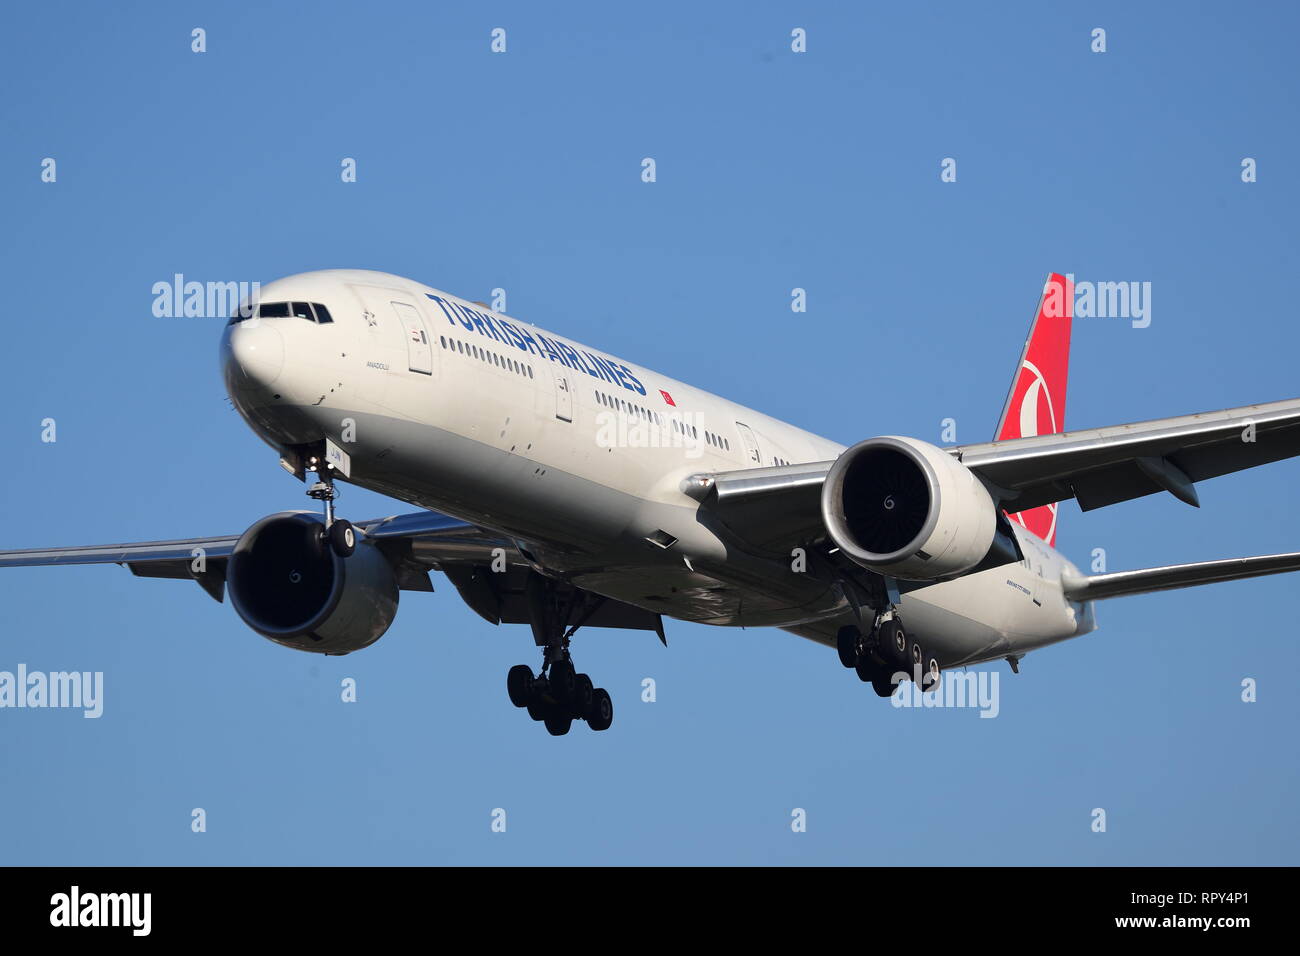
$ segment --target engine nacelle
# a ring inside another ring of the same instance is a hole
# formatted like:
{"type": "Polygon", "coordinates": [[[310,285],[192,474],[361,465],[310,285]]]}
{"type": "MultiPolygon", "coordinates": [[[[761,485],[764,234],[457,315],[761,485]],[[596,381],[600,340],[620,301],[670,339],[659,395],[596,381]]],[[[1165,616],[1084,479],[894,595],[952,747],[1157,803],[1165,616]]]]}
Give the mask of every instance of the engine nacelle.
{"type": "Polygon", "coordinates": [[[257,633],[281,645],[305,651],[335,655],[345,654],[372,644],[384,634],[396,616],[399,592],[393,568],[377,546],[358,531],[355,552],[345,559],[335,554],[324,538],[324,525],[319,516],[308,512],[284,512],[259,520],[242,535],[228,560],[226,578],[232,605],[242,620],[257,633]]]}
{"type": "Polygon", "coordinates": [[[906,580],[932,581],[962,574],[984,561],[997,536],[997,509],[987,489],[970,470],[942,449],[921,440],[887,435],[861,442],[844,451],[828,471],[822,491],[822,514],[831,538],[852,561],[879,573],[906,580]]]}

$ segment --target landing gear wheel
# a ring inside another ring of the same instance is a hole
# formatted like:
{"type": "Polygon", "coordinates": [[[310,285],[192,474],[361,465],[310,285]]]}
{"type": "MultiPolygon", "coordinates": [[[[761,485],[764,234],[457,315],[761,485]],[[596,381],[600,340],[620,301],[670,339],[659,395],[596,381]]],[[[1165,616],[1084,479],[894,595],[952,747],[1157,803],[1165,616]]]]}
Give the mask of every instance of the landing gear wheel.
{"type": "Polygon", "coordinates": [[[920,685],[923,677],[923,662],[925,659],[923,651],[919,643],[913,641],[909,641],[910,660],[910,664],[908,672],[914,682],[920,685]]]}
{"type": "Polygon", "coordinates": [[[897,688],[888,672],[882,671],[871,679],[871,684],[874,691],[879,697],[886,698],[891,697],[897,688]]]}
{"type": "Polygon", "coordinates": [[[891,618],[880,625],[877,634],[877,646],[878,652],[888,669],[906,669],[908,665],[908,641],[902,625],[897,618],[891,618]]]}
{"type": "Polygon", "coordinates": [[[551,696],[561,705],[567,708],[571,706],[576,688],[576,675],[574,666],[570,661],[560,660],[552,663],[549,669],[549,685],[551,696]]]}
{"type": "Polygon", "coordinates": [[[567,734],[570,730],[573,718],[567,713],[553,713],[544,717],[544,721],[547,731],[554,736],[561,736],[567,734]]]}
{"type": "Polygon", "coordinates": [[[354,553],[356,545],[356,532],[351,523],[345,519],[335,519],[327,531],[330,547],[339,558],[346,558],[354,553]]]}
{"type": "Polygon", "coordinates": [[[572,709],[576,717],[582,717],[589,713],[594,696],[595,689],[592,681],[588,675],[584,673],[576,674],[572,704],[572,709]]]}
{"type": "Polygon", "coordinates": [[[535,721],[542,721],[547,715],[551,706],[545,699],[548,689],[548,682],[545,676],[538,676],[533,680],[526,706],[529,716],[535,721]]]}
{"type": "Polygon", "coordinates": [[[588,724],[593,731],[604,731],[612,725],[613,711],[612,701],[606,690],[602,688],[596,688],[593,693],[592,703],[587,715],[588,724]]]}
{"type": "Polygon", "coordinates": [[[881,670],[866,654],[859,657],[855,667],[858,678],[865,683],[870,683],[881,670]]]}
{"type": "Polygon", "coordinates": [[[937,660],[933,655],[926,657],[926,666],[922,678],[923,682],[922,687],[922,691],[929,691],[937,687],[941,679],[941,671],[940,666],[937,660]]]}
{"type": "Polygon", "coordinates": [[[514,706],[522,708],[527,706],[531,698],[534,676],[530,666],[521,664],[513,667],[509,670],[507,678],[507,688],[509,697],[514,706]]]}
{"type": "Polygon", "coordinates": [[[840,628],[837,634],[837,648],[841,664],[846,668],[851,669],[857,665],[859,658],[859,649],[861,638],[861,632],[856,626],[847,625],[840,628]]]}

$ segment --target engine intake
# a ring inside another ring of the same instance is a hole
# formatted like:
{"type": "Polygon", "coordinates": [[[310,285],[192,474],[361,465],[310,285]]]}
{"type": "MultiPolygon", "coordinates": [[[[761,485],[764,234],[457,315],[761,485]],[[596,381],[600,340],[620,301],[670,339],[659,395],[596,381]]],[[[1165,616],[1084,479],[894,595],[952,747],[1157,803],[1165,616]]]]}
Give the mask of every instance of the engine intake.
{"type": "Polygon", "coordinates": [[[887,436],[866,440],[844,451],[829,470],[822,491],[822,515],[832,540],[853,561],[872,570],[906,580],[932,581],[959,575],[973,569],[986,558],[998,535],[997,509],[987,489],[969,469],[939,447],[911,438],[887,436]]]}
{"type": "Polygon", "coordinates": [[[311,512],[284,512],[259,520],[242,535],[229,558],[226,575],[231,602],[241,619],[256,632],[280,645],[311,652],[340,655],[369,646],[384,634],[396,616],[399,593],[394,569],[376,545],[359,533],[356,551],[346,559],[338,557],[325,541],[323,522],[311,512]]]}

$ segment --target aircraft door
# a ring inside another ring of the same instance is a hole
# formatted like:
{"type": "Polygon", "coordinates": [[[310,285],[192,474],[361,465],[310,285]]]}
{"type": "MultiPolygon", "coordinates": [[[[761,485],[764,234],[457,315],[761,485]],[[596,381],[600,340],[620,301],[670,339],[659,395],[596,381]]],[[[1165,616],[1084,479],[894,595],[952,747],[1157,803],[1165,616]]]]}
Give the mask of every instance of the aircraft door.
{"type": "Polygon", "coordinates": [[[392,301],[391,305],[401,323],[405,336],[408,353],[408,366],[411,371],[429,375],[433,374],[433,349],[424,320],[418,310],[408,303],[392,301]]]}
{"type": "Polygon", "coordinates": [[[556,394],[556,418],[566,422],[572,422],[573,416],[573,385],[571,376],[553,365],[553,372],[556,394]]]}
{"type": "Polygon", "coordinates": [[[762,464],[761,453],[757,439],[753,431],[745,424],[736,421],[736,425],[741,435],[749,463],[758,466],[762,464]]]}

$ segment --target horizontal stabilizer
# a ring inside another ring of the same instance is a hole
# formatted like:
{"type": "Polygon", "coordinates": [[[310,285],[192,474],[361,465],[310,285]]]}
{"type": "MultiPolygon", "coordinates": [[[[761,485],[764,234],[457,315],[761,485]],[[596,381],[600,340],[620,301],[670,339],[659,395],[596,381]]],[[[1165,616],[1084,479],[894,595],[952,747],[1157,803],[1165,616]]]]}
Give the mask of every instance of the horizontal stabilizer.
{"type": "Polygon", "coordinates": [[[1089,601],[1235,580],[1300,570],[1300,552],[1219,560],[1086,576],[1066,574],[1061,579],[1066,596],[1075,601],[1089,601]]]}

